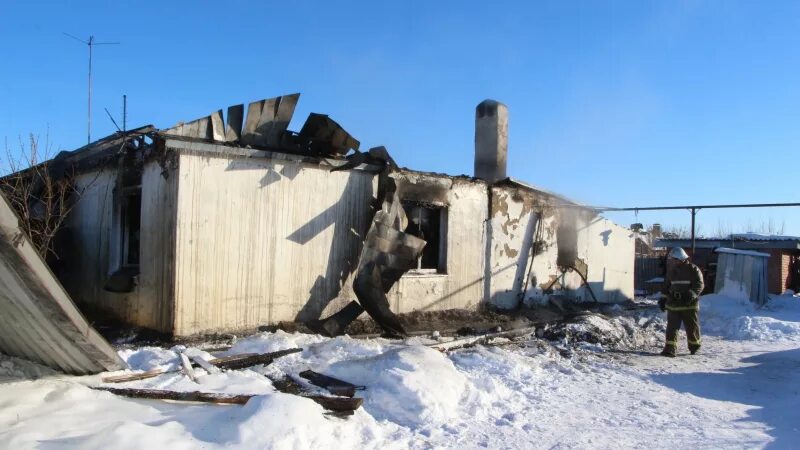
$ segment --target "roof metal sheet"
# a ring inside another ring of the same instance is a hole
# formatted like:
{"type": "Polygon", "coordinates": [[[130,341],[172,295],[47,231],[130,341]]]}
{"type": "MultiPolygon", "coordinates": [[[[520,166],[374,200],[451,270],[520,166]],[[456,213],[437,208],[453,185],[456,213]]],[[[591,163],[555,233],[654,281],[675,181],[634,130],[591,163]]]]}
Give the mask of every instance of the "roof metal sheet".
{"type": "Polygon", "coordinates": [[[119,369],[126,366],[108,342],[104,339],[90,326],[34,248],[19,225],[19,221],[4,196],[0,195],[0,351],[9,355],[25,358],[73,374],[87,374],[119,369]]]}
{"type": "Polygon", "coordinates": [[[727,248],[717,248],[714,252],[721,253],[733,254],[768,258],[770,255],[767,253],[758,252],[754,251],[742,250],[727,248]]]}

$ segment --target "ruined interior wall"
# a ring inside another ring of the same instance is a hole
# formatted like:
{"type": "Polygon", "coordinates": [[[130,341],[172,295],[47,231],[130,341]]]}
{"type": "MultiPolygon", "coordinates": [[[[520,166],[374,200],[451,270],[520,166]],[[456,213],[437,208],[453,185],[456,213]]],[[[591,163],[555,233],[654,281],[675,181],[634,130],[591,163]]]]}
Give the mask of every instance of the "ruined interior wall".
{"type": "Polygon", "coordinates": [[[484,293],[485,224],[488,213],[488,197],[486,184],[478,181],[412,172],[403,172],[396,175],[401,199],[432,203],[447,208],[446,243],[446,273],[424,274],[406,273],[388,294],[392,310],[397,313],[442,310],[457,308],[474,309],[483,301],[484,293]]]}
{"type": "Polygon", "coordinates": [[[542,229],[537,233],[541,236],[528,283],[528,293],[535,293],[539,284],[549,283],[549,275],[557,273],[556,264],[555,229],[557,223],[553,215],[554,211],[547,200],[520,189],[494,186],[492,190],[492,216],[488,226],[488,233],[490,237],[489,252],[490,267],[488,271],[491,275],[488,288],[488,300],[491,305],[503,309],[517,308],[522,300],[521,292],[525,289],[525,280],[528,275],[530,256],[539,219],[543,216],[542,229]]]}
{"type": "Polygon", "coordinates": [[[76,180],[76,189],[82,193],[67,218],[56,242],[59,258],[54,271],[65,288],[76,303],[102,307],[121,318],[125,317],[126,309],[123,301],[113,301],[103,290],[103,285],[109,274],[110,243],[114,206],[113,196],[116,179],[116,170],[106,169],[101,172],[92,172],[79,175],[76,180]]]}
{"type": "Polygon", "coordinates": [[[578,265],[580,270],[586,270],[587,279],[600,302],[616,302],[633,297],[633,252],[634,240],[629,231],[601,218],[593,218],[584,214],[567,213],[555,209],[553,196],[513,187],[497,186],[492,188],[492,215],[488,231],[490,237],[489,254],[491,277],[487,291],[489,304],[504,309],[513,309],[524,303],[530,305],[547,303],[551,294],[568,296],[580,300],[591,300],[591,295],[582,285],[581,277],[573,272],[562,273],[557,265],[558,253],[557,231],[561,221],[571,220],[576,228],[578,265]],[[531,258],[534,242],[536,242],[536,254],[531,258]],[[544,292],[548,287],[552,289],[552,293],[544,292]]]}
{"type": "Polygon", "coordinates": [[[64,232],[59,238],[63,247],[55,272],[75,302],[101,308],[128,323],[164,332],[171,332],[172,324],[171,310],[173,277],[170,270],[173,256],[176,177],[162,178],[162,169],[155,160],[144,164],[142,194],[140,269],[136,287],[129,293],[112,293],[102,289],[111,274],[118,269],[120,234],[115,222],[117,211],[114,199],[114,191],[116,184],[116,170],[108,168],[101,171],[81,174],[76,178],[77,188],[83,192],[66,221],[64,232]]]}
{"type": "Polygon", "coordinates": [[[179,182],[177,232],[175,333],[181,335],[220,330],[246,329],[282,321],[315,319],[336,311],[352,298],[351,275],[357,264],[363,238],[371,218],[369,205],[373,197],[374,175],[361,171],[330,172],[326,167],[284,160],[233,158],[184,154],[179,157],[179,182]]]}

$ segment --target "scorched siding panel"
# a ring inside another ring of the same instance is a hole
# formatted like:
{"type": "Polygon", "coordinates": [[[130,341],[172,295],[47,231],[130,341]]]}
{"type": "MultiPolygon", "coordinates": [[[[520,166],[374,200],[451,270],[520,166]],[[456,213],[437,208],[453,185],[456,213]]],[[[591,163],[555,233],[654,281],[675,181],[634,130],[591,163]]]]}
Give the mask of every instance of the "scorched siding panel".
{"type": "Polygon", "coordinates": [[[313,319],[337,310],[349,300],[351,273],[357,262],[362,240],[370,219],[369,206],[373,196],[373,175],[359,171],[331,172],[325,168],[302,163],[272,160],[203,156],[187,153],[180,154],[176,260],[176,334],[185,335],[211,331],[245,329],[284,321],[313,319]]]}

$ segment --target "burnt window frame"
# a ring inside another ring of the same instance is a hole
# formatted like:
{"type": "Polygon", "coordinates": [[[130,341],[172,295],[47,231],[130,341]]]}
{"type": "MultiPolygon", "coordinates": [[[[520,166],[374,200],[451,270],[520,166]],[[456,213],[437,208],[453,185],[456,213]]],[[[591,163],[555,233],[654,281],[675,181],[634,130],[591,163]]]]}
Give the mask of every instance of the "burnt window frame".
{"type": "Polygon", "coordinates": [[[138,185],[123,187],[120,194],[120,202],[118,214],[119,220],[119,232],[118,236],[119,242],[119,254],[118,268],[138,268],[141,264],[141,241],[142,185],[138,185]],[[134,216],[136,239],[136,246],[135,261],[131,261],[131,248],[132,242],[131,217],[134,216]],[[132,203],[132,199],[138,199],[132,203]]]}
{"type": "Polygon", "coordinates": [[[405,232],[424,239],[422,230],[413,230],[415,222],[413,215],[414,208],[425,209],[433,212],[437,217],[438,226],[436,244],[436,264],[429,264],[428,267],[423,267],[423,260],[426,256],[425,252],[430,250],[431,239],[426,239],[427,243],[422,255],[417,260],[417,266],[408,271],[406,275],[447,275],[447,258],[448,224],[449,209],[447,205],[416,200],[405,199],[400,201],[408,222],[405,232]]]}

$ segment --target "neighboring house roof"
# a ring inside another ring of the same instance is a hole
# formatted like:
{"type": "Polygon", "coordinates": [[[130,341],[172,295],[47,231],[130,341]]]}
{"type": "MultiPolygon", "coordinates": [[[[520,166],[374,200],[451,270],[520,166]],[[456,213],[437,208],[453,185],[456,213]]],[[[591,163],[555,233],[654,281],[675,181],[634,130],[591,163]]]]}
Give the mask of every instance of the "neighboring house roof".
{"type": "Polygon", "coordinates": [[[800,237],[795,236],[779,235],[770,235],[755,233],[742,233],[740,234],[731,234],[730,237],[739,240],[762,241],[800,241],[800,237]]]}
{"type": "MultiPolygon", "coordinates": [[[[753,239],[754,234],[738,235],[734,234],[726,238],[699,238],[695,239],[695,247],[700,248],[713,249],[719,247],[753,250],[785,249],[794,250],[800,250],[800,237],[786,236],[773,236],[774,239],[766,235],[762,235],[761,239],[753,239]],[[744,239],[742,236],[748,236],[744,239]]],[[[655,246],[666,247],[682,247],[686,248],[691,247],[692,243],[691,239],[672,239],[662,238],[656,240],[655,246]]]]}

